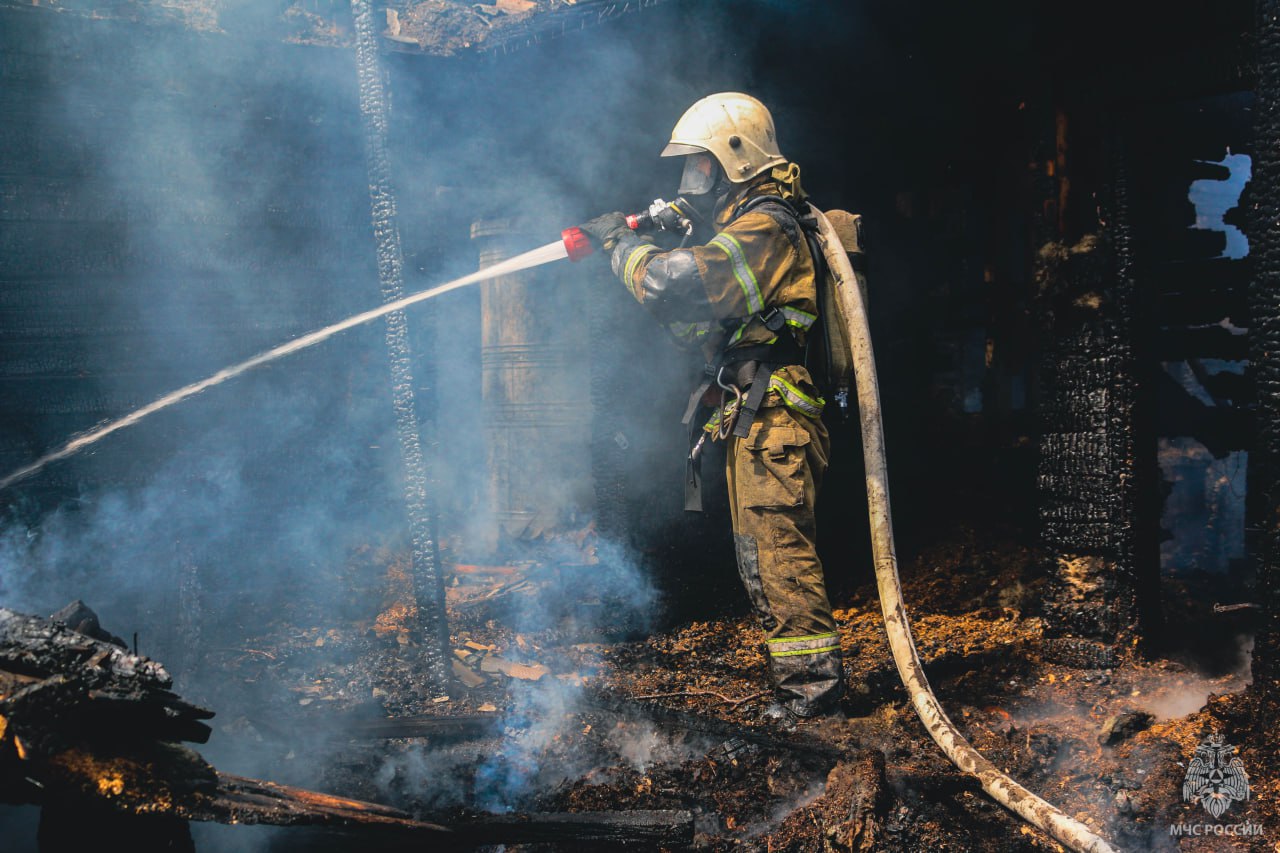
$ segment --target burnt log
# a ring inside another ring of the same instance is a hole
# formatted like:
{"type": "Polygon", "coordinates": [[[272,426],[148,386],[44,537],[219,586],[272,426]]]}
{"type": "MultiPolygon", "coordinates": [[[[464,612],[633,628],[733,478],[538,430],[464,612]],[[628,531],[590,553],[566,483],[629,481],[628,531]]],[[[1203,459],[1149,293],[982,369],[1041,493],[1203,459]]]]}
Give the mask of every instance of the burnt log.
{"type": "MultiPolygon", "coordinates": [[[[38,803],[53,811],[42,820],[41,838],[58,849],[74,846],[74,839],[89,836],[55,816],[79,812],[100,817],[98,824],[127,827],[126,836],[171,838],[179,850],[189,835],[183,831],[188,820],[312,826],[435,836],[448,830],[384,806],[221,773],[178,741],[206,742],[211,731],[202,721],[214,713],[186,702],[168,690],[172,680],[160,663],[132,654],[114,643],[77,632],[66,624],[0,609],[0,797],[6,801],[38,803]]],[[[103,634],[93,612],[79,602],[60,613],[77,627],[103,634]]]]}
{"type": "Polygon", "coordinates": [[[178,802],[211,793],[216,787],[216,771],[195,752],[179,745],[180,741],[206,742],[211,731],[204,721],[214,713],[184,701],[168,690],[172,680],[160,663],[130,653],[99,625],[96,614],[81,602],[75,602],[50,620],[0,609],[0,796],[7,801],[80,805],[125,814],[173,815],[178,802]]]}
{"type": "MultiPolygon", "coordinates": [[[[352,849],[357,838],[362,849],[385,838],[421,850],[425,838],[438,839],[449,831],[440,825],[419,821],[400,811],[379,805],[211,771],[208,789],[173,799],[144,800],[127,805],[123,800],[69,796],[59,796],[44,803],[38,837],[41,851],[79,851],[98,845],[103,837],[129,838],[131,850],[192,850],[189,820],[209,821],[230,824],[265,824],[281,826],[307,826],[324,835],[330,844],[342,838],[340,849],[352,849]]],[[[304,844],[301,849],[324,848],[324,840],[317,844],[304,844]]]]}
{"type": "Polygon", "coordinates": [[[450,831],[443,826],[416,820],[402,811],[374,803],[344,798],[271,782],[217,772],[216,789],[209,795],[182,806],[180,811],[187,819],[239,824],[266,824],[282,826],[314,826],[390,830],[419,834],[426,833],[434,835],[450,831]]]}

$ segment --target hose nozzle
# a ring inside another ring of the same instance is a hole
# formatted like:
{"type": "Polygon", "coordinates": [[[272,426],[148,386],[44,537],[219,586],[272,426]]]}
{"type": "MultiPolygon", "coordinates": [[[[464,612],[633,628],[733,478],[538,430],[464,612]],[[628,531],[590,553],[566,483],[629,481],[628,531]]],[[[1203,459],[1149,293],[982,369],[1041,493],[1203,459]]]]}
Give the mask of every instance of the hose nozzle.
{"type": "Polygon", "coordinates": [[[576,262],[592,254],[594,250],[586,233],[580,227],[574,226],[563,230],[561,236],[568,259],[576,262]]]}

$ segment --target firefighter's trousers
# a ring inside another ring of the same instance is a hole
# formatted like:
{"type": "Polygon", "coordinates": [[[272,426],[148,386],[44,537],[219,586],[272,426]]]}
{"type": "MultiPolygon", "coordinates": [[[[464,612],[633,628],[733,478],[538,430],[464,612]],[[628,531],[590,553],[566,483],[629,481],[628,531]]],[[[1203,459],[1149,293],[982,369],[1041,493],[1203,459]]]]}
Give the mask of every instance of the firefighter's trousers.
{"type": "Polygon", "coordinates": [[[765,632],[770,675],[781,701],[798,716],[811,716],[830,708],[843,694],[844,682],[839,638],[826,591],[822,565],[816,553],[815,502],[828,461],[830,442],[822,421],[791,412],[784,404],[761,407],[746,438],[731,438],[727,449],[726,470],[738,566],[741,578],[765,632]]]}

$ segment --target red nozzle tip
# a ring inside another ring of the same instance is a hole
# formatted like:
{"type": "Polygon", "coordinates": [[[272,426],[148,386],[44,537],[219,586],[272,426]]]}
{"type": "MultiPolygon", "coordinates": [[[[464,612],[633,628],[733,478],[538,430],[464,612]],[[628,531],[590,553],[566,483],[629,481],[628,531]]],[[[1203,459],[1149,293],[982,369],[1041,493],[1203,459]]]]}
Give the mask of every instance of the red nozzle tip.
{"type": "Polygon", "coordinates": [[[625,219],[626,223],[631,230],[639,230],[640,224],[638,214],[631,214],[626,216],[625,219]]]}
{"type": "Polygon", "coordinates": [[[575,226],[563,230],[561,236],[569,260],[576,262],[591,254],[594,250],[587,235],[581,228],[575,226]]]}

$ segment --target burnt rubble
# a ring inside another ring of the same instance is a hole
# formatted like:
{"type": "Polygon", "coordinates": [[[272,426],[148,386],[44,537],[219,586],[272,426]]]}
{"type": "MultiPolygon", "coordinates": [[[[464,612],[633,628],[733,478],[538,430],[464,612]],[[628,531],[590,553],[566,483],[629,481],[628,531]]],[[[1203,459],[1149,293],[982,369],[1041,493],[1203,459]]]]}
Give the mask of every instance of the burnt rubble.
{"type": "MultiPolygon", "coordinates": [[[[42,804],[41,849],[58,850],[84,843],[108,827],[140,840],[140,849],[191,849],[187,821],[322,827],[327,834],[311,837],[307,849],[322,849],[355,838],[390,849],[426,836],[459,850],[482,844],[575,839],[579,842],[684,846],[692,841],[693,821],[688,812],[652,810],[605,814],[473,814],[450,828],[418,820],[395,808],[219,772],[181,741],[208,742],[213,712],[185,702],[169,690],[172,680],[161,664],[52,620],[0,609],[0,802],[42,804]]],[[[347,737],[428,737],[432,740],[475,737],[490,729],[460,719],[417,719],[346,721],[347,737]]],[[[56,615],[104,637],[93,611],[78,600],[56,615]]]]}

